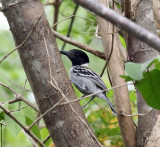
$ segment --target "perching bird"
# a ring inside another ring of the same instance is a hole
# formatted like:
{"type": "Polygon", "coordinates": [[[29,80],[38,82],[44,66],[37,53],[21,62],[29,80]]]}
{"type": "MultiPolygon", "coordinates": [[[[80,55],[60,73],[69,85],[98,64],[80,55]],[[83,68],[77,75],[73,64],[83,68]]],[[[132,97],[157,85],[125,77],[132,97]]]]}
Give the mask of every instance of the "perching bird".
{"type": "Polygon", "coordinates": [[[79,91],[86,95],[90,94],[99,93],[95,95],[91,97],[89,101],[84,106],[84,107],[93,100],[96,96],[108,102],[109,105],[113,113],[116,114],[116,112],[112,104],[108,98],[106,97],[106,93],[107,92],[97,93],[101,91],[108,88],[106,86],[100,77],[88,67],[89,61],[89,59],[86,53],[80,50],[74,49],[67,51],[60,51],[60,53],[65,55],[70,59],[72,63],[72,68],[71,66],[70,73],[71,81],[79,91]]]}

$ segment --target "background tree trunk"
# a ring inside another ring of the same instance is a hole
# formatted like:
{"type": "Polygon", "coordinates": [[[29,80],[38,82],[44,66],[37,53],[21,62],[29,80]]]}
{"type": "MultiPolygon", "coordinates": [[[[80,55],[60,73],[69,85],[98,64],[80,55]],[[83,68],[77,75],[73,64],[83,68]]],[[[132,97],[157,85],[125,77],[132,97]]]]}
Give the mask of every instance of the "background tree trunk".
{"type": "MultiPolygon", "coordinates": [[[[106,55],[106,59],[108,59],[109,55],[111,52],[111,50],[113,50],[108,66],[109,72],[110,78],[111,76],[112,85],[113,87],[119,85],[123,85],[127,83],[123,80],[123,79],[118,76],[123,75],[124,75],[124,69],[123,60],[126,60],[122,57],[124,57],[121,52],[123,49],[122,45],[120,41],[117,33],[113,32],[113,25],[109,22],[100,17],[96,17],[98,18],[98,21],[99,31],[101,35],[102,41],[105,51],[106,55]],[[113,39],[112,34],[113,36],[114,34],[114,42],[113,39]],[[113,40],[113,44],[112,42],[113,40]]],[[[118,120],[123,139],[124,143],[126,147],[133,147],[136,145],[135,136],[135,131],[133,122],[132,117],[130,117],[122,115],[122,111],[123,112],[127,114],[131,114],[130,99],[129,101],[128,87],[126,86],[125,86],[115,89],[114,90],[114,94],[116,106],[118,120]]],[[[105,0],[97,0],[100,2],[108,7],[109,7],[109,3],[107,6],[107,1],[105,0]]]]}
{"type": "MultiPolygon", "coordinates": [[[[159,146],[160,144],[156,144],[159,142],[160,142],[160,133],[155,130],[160,130],[160,127],[158,123],[159,121],[159,111],[155,110],[152,110],[150,113],[144,116],[139,116],[138,119],[137,138],[137,146],[147,146],[148,143],[150,147],[153,146],[159,146]],[[151,137],[154,138],[154,139],[155,141],[152,140],[152,142],[150,141],[151,137]]],[[[129,36],[127,40],[127,46],[129,57],[130,60],[137,63],[142,63],[157,56],[159,53],[152,48],[146,44],[141,42],[134,38],[130,36],[129,36]]],[[[135,21],[138,25],[142,26],[146,29],[154,33],[156,32],[156,28],[154,22],[153,10],[152,9],[153,4],[153,0],[142,0],[137,6],[137,10],[135,14],[135,21]]],[[[137,99],[138,113],[145,114],[151,110],[151,106],[150,108],[145,102],[142,96],[138,90],[137,91],[137,99]]]]}
{"type": "MultiPolygon", "coordinates": [[[[12,32],[16,45],[18,45],[23,42],[39,18],[41,18],[36,26],[33,31],[26,43],[18,49],[19,54],[25,71],[30,84],[36,99],[41,114],[45,112],[55,104],[60,101],[63,97],[61,91],[66,96],[65,101],[72,100],[76,98],[72,87],[70,83],[65,70],[56,44],[44,12],[42,13],[43,8],[39,0],[23,0],[25,1],[18,0],[14,2],[14,4],[12,0],[2,0],[4,11],[9,23],[11,32],[12,32]],[[55,87],[50,84],[52,80],[55,87]]],[[[99,142],[97,141],[92,132],[88,126],[86,119],[80,106],[78,102],[70,104],[56,107],[56,108],[45,115],[44,118],[45,123],[56,146],[58,147],[81,146],[85,147],[89,146],[94,147],[100,146],[99,142]]]]}

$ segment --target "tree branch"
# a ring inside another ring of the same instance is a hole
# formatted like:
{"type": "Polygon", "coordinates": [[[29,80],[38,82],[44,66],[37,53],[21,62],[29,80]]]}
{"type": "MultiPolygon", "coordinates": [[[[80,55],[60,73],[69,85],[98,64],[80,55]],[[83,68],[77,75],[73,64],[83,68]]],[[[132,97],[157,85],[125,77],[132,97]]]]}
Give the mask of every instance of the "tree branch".
{"type": "Polygon", "coordinates": [[[49,134],[43,141],[44,145],[49,139],[50,138],[52,137],[50,136],[49,134]]]}
{"type": "Polygon", "coordinates": [[[98,57],[105,60],[106,58],[103,52],[98,51],[88,46],[82,44],[77,41],[76,41],[71,38],[67,38],[69,37],[64,36],[57,32],[52,29],[52,31],[53,35],[61,40],[66,42],[77,47],[82,49],[93,54],[98,57]]]}
{"type": "Polygon", "coordinates": [[[0,107],[5,113],[6,114],[14,120],[23,130],[37,142],[40,146],[45,147],[45,146],[42,141],[37,138],[30,130],[26,127],[13,115],[0,103],[0,107]]]}
{"type": "MultiPolygon", "coordinates": [[[[111,32],[112,32],[113,28],[113,25],[109,24],[111,23],[97,16],[99,28],[101,32],[104,32],[104,34],[101,34],[102,42],[105,50],[106,56],[106,58],[108,58],[111,51],[113,51],[111,58],[110,56],[110,61],[108,65],[109,74],[111,78],[110,77],[111,81],[113,87],[114,86],[121,84],[128,84],[118,75],[124,75],[125,73],[124,69],[124,65],[122,61],[123,59],[120,52],[120,48],[121,44],[119,44],[119,39],[118,34],[115,34],[114,38],[110,34],[110,36],[106,33],[111,32]],[[112,39],[114,39],[114,43],[113,41],[112,39]]],[[[136,145],[135,136],[135,131],[133,121],[131,117],[125,117],[121,112],[127,113],[128,114],[132,114],[131,111],[130,101],[129,99],[128,88],[126,87],[121,87],[123,88],[115,89],[114,90],[114,95],[116,107],[117,117],[124,143],[124,146],[128,147],[133,147],[136,145]],[[132,140],[129,139],[132,138],[132,140]]],[[[106,7],[106,8],[110,6],[106,4],[106,0],[98,0],[99,2],[104,4],[106,7]]]]}
{"type": "Polygon", "coordinates": [[[25,103],[36,111],[38,112],[39,111],[37,107],[36,107],[29,101],[25,98],[24,98],[22,94],[19,94],[14,90],[5,84],[1,82],[0,81],[0,85],[6,88],[16,95],[16,98],[11,100],[7,101],[9,104],[14,103],[20,101],[26,102],[25,103]]]}
{"type": "Polygon", "coordinates": [[[92,0],[72,0],[75,2],[79,4],[85,8],[86,8],[100,16],[116,25],[118,27],[127,32],[135,37],[151,46],[157,50],[160,51],[160,39],[155,35],[151,33],[145,29],[141,27],[133,22],[122,16],[112,10],[97,2],[92,0]]]}
{"type": "MultiPolygon", "coordinates": [[[[102,77],[107,66],[111,58],[113,52],[114,46],[114,39],[115,41],[114,37],[116,32],[115,31],[115,27],[113,24],[112,29],[112,37],[111,41],[112,41],[110,53],[108,57],[104,66],[100,75],[100,77],[102,77]]],[[[112,0],[112,5],[114,11],[114,0],[112,0]]],[[[110,77],[108,78],[110,79],[110,77]]],[[[109,77],[109,74],[108,75],[109,77]]],[[[110,81],[110,82],[111,82],[112,81],[110,81]]],[[[111,83],[111,85],[112,85],[112,84],[111,83]]]]}
{"type": "MultiPolygon", "coordinates": [[[[54,23],[53,24],[57,23],[58,19],[59,8],[61,4],[62,0],[55,0],[54,5],[53,3],[54,9],[54,22],[53,20],[54,23]]],[[[56,24],[53,28],[56,32],[57,29],[57,26],[56,24]]]]}

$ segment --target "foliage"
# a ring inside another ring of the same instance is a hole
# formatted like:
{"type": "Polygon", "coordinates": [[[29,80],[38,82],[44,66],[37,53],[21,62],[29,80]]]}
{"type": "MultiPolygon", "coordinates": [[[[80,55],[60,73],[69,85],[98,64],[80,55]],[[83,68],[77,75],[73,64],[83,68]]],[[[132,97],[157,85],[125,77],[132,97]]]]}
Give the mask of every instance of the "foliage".
{"type": "Polygon", "coordinates": [[[156,109],[159,109],[160,111],[160,92],[159,88],[160,82],[160,57],[158,57],[155,59],[146,61],[146,62],[142,64],[138,63],[135,63],[129,62],[125,64],[125,68],[127,75],[128,76],[121,76],[127,81],[131,81],[131,80],[135,81],[135,85],[141,93],[143,96],[143,97],[148,105],[156,109]]]}
{"type": "MultiPolygon", "coordinates": [[[[123,146],[122,140],[116,117],[112,114],[107,104],[101,99],[96,98],[83,110],[93,131],[101,143],[105,146],[116,146],[118,147],[123,146]]],[[[72,30],[71,34],[71,38],[77,40],[83,44],[86,44],[100,51],[103,51],[101,40],[94,36],[94,32],[96,31],[97,21],[95,16],[89,12],[80,7],[76,15],[81,17],[75,17],[75,21],[72,30]]],[[[15,52],[12,54],[0,64],[0,81],[4,83],[15,90],[17,93],[21,93],[26,79],[26,77],[17,52],[15,52]]],[[[6,147],[12,146],[13,147],[22,146],[26,147],[33,146],[33,142],[17,124],[7,115],[2,111],[0,113],[0,122],[6,124],[2,126],[2,134],[3,134],[1,143],[6,147]]],[[[11,104],[6,103],[10,100],[15,98],[15,95],[9,90],[1,86],[0,87],[0,101],[5,103],[5,107],[11,111],[16,111],[12,113],[22,124],[29,126],[39,115],[34,110],[29,107],[23,102],[19,102],[11,104]]],[[[0,30],[0,46],[1,50],[0,55],[0,59],[15,47],[13,39],[11,33],[7,31],[0,30]]],[[[134,69],[135,73],[125,77],[133,80],[142,80],[137,87],[141,88],[142,83],[144,82],[142,78],[147,78],[153,75],[153,77],[160,73],[155,73],[155,72],[151,75],[144,74],[144,72],[148,67],[147,63],[146,65],[140,65],[134,69]],[[137,73],[139,70],[139,74],[137,73]]],[[[71,15],[76,5],[69,0],[66,0],[62,2],[59,12],[59,21],[71,15]]],[[[34,126],[31,131],[39,138],[43,140],[50,134],[44,126],[44,122],[42,120],[34,126]]],[[[94,55],[88,54],[91,61],[90,67],[98,74],[100,75],[102,69],[105,63],[103,60],[96,57],[94,55]]],[[[70,19],[68,19],[58,24],[58,30],[61,34],[66,35],[69,27],[70,19]]],[[[33,95],[29,84],[27,83],[23,94],[25,98],[34,104],[35,100],[33,95]]],[[[52,27],[53,23],[52,19],[53,17],[53,7],[47,6],[45,9],[46,14],[50,24],[52,27]]],[[[130,94],[132,108],[135,113],[138,111],[135,108],[136,103],[135,100],[136,95],[133,89],[130,94]]],[[[68,71],[71,65],[68,59],[64,57],[61,57],[65,63],[66,70],[68,71]]],[[[110,87],[109,81],[106,72],[102,77],[108,87],[110,87]]],[[[111,100],[114,104],[113,96],[113,92],[111,89],[107,95],[111,100]]],[[[64,43],[57,39],[57,44],[60,49],[64,43]]],[[[68,50],[75,47],[71,45],[67,44],[65,49],[68,50]]],[[[75,91],[78,97],[83,96],[75,87],[75,91]]],[[[79,103],[83,106],[89,99],[85,99],[79,103]]],[[[50,138],[46,143],[46,146],[50,146],[52,142],[50,138]]],[[[124,39],[122,36],[120,36],[123,46],[126,47],[124,39]]],[[[126,65],[129,73],[131,72],[130,65],[126,65]]],[[[157,70],[158,70],[160,64],[156,64],[157,70]]],[[[134,117],[135,121],[138,119],[134,117]]],[[[45,0],[40,1],[45,2],[45,0]]]]}

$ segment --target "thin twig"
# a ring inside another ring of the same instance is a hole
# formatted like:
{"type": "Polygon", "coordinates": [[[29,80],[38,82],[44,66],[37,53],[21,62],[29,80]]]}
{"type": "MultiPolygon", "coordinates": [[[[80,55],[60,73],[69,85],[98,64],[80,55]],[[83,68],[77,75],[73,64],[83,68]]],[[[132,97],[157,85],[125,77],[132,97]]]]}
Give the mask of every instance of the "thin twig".
{"type": "MultiPolygon", "coordinates": [[[[70,25],[68,30],[67,37],[70,37],[70,35],[72,28],[75,18],[76,17],[72,17],[71,20],[70,25]]],[[[73,12],[73,15],[76,15],[77,11],[79,7],[79,5],[77,3],[73,12]]],[[[62,50],[64,50],[66,43],[65,41],[61,49],[62,50]]]]}
{"type": "Polygon", "coordinates": [[[55,80],[53,77],[51,77],[53,80],[55,84],[55,86],[51,81],[50,84],[57,90],[58,90],[56,81],[55,80]]]}
{"type": "MultiPolygon", "coordinates": [[[[27,80],[26,78],[24,85],[22,89],[21,96],[23,96],[25,88],[27,81],[27,80]]],[[[19,101],[19,106],[18,110],[15,111],[20,111],[22,109],[21,106],[21,101],[19,101]]]]}
{"type": "Polygon", "coordinates": [[[99,91],[99,92],[88,95],[87,95],[84,97],[79,98],[68,102],[61,103],[59,106],[64,105],[71,103],[72,103],[85,99],[89,97],[91,97],[100,93],[108,91],[119,88],[124,86],[133,85],[133,83],[127,83],[129,84],[125,84],[116,86],[106,89],[99,91]]]}
{"type": "Polygon", "coordinates": [[[16,98],[8,101],[6,102],[10,104],[13,103],[20,101],[23,101],[24,102],[36,111],[38,112],[39,111],[38,108],[33,105],[33,104],[20,94],[19,94],[11,88],[5,84],[1,82],[0,81],[0,85],[4,87],[5,88],[6,88],[11,91],[11,92],[15,94],[16,98]]]}
{"type": "MultiPolygon", "coordinates": [[[[75,16],[72,15],[70,16],[69,16],[53,24],[52,28],[53,28],[59,23],[60,23],[73,17],[75,16]]],[[[53,29],[53,30],[54,30],[55,29],[53,29]]]]}
{"type": "Polygon", "coordinates": [[[59,23],[60,23],[73,17],[75,17],[83,19],[91,23],[96,23],[85,18],[75,15],[70,15],[72,16],[69,16],[61,20],[54,24],[53,24],[52,28],[59,23]]]}
{"type": "Polygon", "coordinates": [[[37,138],[37,136],[36,136],[26,127],[13,115],[0,103],[0,107],[4,112],[6,114],[16,122],[25,132],[37,142],[40,146],[45,147],[45,146],[42,141],[37,138]]]}
{"type": "Polygon", "coordinates": [[[36,111],[39,112],[39,109],[35,106],[29,101],[24,97],[22,95],[21,97],[17,97],[17,98],[9,101],[9,104],[14,103],[18,101],[22,101],[32,108],[36,111]]]}
{"type": "Polygon", "coordinates": [[[43,12],[43,9],[41,13],[40,12],[40,17],[38,18],[36,23],[34,25],[30,31],[27,36],[21,44],[20,44],[14,49],[3,57],[0,61],[0,64],[2,62],[10,55],[19,48],[23,46],[30,37],[38,23],[42,16],[43,12]]]}
{"type": "Polygon", "coordinates": [[[10,113],[16,112],[21,110],[29,106],[27,105],[28,106],[24,106],[16,110],[11,110],[10,113]]]}
{"type": "Polygon", "coordinates": [[[22,89],[21,96],[23,96],[26,85],[27,81],[27,77],[24,84],[24,85],[22,89]]]}
{"type": "MultiPolygon", "coordinates": [[[[99,32],[93,32],[95,33],[87,32],[75,31],[74,30],[75,33],[82,34],[88,34],[93,35],[97,34],[98,35],[105,34],[107,33],[99,32]]],[[[113,34],[113,32],[109,32],[106,34],[113,34]]]]}
{"type": "Polygon", "coordinates": [[[152,108],[151,110],[144,114],[138,113],[139,114],[134,114],[130,115],[123,112],[121,113],[125,116],[131,117],[134,116],[142,116],[142,117],[147,115],[154,109],[152,108]]]}
{"type": "MultiPolygon", "coordinates": [[[[62,0],[55,0],[54,5],[53,3],[54,9],[54,21],[53,22],[54,24],[57,23],[58,20],[59,8],[61,4],[62,0]]],[[[56,32],[57,29],[57,26],[56,24],[53,28],[56,32]]]]}
{"type": "Polygon", "coordinates": [[[0,85],[5,88],[6,88],[16,95],[16,98],[18,96],[17,92],[5,84],[0,81],[0,85]]]}
{"type": "Polygon", "coordinates": [[[45,47],[47,53],[48,59],[47,57],[48,61],[49,69],[50,77],[51,83],[52,81],[52,77],[51,79],[52,75],[51,66],[50,59],[50,55],[49,54],[47,45],[45,37],[42,39],[44,39],[45,47]]]}
{"type": "Polygon", "coordinates": [[[49,134],[43,141],[44,145],[46,143],[51,136],[49,134]]]}

